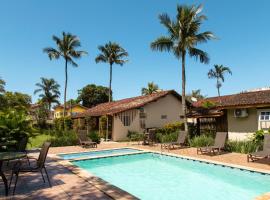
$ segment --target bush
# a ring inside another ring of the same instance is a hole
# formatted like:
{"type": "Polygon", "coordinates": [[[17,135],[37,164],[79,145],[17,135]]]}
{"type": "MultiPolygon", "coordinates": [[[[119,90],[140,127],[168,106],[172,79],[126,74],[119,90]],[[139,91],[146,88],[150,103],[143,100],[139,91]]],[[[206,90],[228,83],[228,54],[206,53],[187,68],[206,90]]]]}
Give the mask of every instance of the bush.
{"type": "Polygon", "coordinates": [[[26,115],[24,111],[8,110],[4,111],[6,112],[0,112],[0,142],[20,141],[23,138],[32,136],[35,130],[32,128],[30,118],[26,115]]]}
{"type": "Polygon", "coordinates": [[[78,144],[78,140],[77,135],[74,131],[70,130],[71,131],[56,131],[54,137],[52,137],[49,141],[51,142],[51,146],[55,147],[62,146],[69,146],[76,145],[78,144]]]}
{"type": "Polygon", "coordinates": [[[95,142],[99,144],[100,142],[100,137],[98,131],[91,131],[88,135],[89,138],[94,142],[95,142]]]}
{"type": "Polygon", "coordinates": [[[214,138],[210,136],[204,135],[199,135],[201,136],[196,136],[189,140],[189,143],[191,147],[198,147],[209,146],[214,144],[214,138]]]}
{"type": "Polygon", "coordinates": [[[64,117],[66,118],[61,117],[61,118],[54,119],[54,129],[58,131],[61,131],[66,129],[67,130],[71,130],[72,128],[72,119],[69,117],[64,117]],[[65,125],[64,123],[65,121],[65,125]]]}
{"type": "Polygon", "coordinates": [[[255,132],[252,137],[252,141],[256,143],[262,143],[264,139],[264,135],[266,134],[270,134],[270,130],[267,131],[269,132],[265,132],[264,130],[259,130],[255,132]]]}
{"type": "Polygon", "coordinates": [[[225,147],[226,151],[241,153],[251,153],[256,151],[262,148],[262,142],[254,142],[253,140],[249,140],[247,141],[228,141],[225,147]]]}
{"type": "Polygon", "coordinates": [[[128,137],[130,141],[139,141],[143,140],[143,133],[135,132],[137,131],[132,131],[128,130],[128,132],[127,137],[128,137]]]}
{"type": "Polygon", "coordinates": [[[157,133],[167,134],[174,133],[179,130],[184,130],[184,123],[180,122],[176,122],[172,123],[169,123],[165,125],[163,125],[165,126],[156,130],[157,133]]]}
{"type": "Polygon", "coordinates": [[[157,137],[158,142],[162,143],[171,142],[177,141],[178,133],[179,132],[175,132],[173,133],[165,134],[161,133],[157,133],[156,137],[157,137]]]}

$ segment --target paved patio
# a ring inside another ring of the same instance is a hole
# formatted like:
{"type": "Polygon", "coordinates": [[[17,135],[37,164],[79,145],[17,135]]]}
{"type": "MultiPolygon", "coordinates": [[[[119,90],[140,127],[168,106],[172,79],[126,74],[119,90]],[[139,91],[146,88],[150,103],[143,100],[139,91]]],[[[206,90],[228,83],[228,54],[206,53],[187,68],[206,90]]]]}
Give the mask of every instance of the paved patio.
{"type": "MultiPolygon", "coordinates": [[[[85,200],[87,199],[94,200],[103,199],[101,200],[112,199],[89,182],[73,173],[68,169],[61,165],[56,160],[49,158],[46,166],[48,170],[53,187],[49,187],[47,182],[44,184],[39,173],[32,174],[26,173],[20,175],[17,187],[16,194],[7,198],[4,197],[3,184],[0,180],[0,199],[39,199],[37,200],[46,199],[81,199],[85,200]]],[[[169,152],[186,156],[209,160],[231,164],[240,165],[261,170],[270,170],[270,159],[254,163],[248,163],[245,154],[233,153],[225,153],[221,155],[214,156],[206,155],[196,155],[196,148],[184,148],[186,149],[170,150],[169,152]]],[[[160,151],[160,146],[158,145],[152,147],[140,145],[133,143],[124,142],[120,143],[112,142],[99,144],[97,150],[124,147],[130,147],[160,151]]],[[[64,153],[79,152],[90,151],[93,149],[87,149],[76,146],[70,146],[68,147],[55,147],[50,149],[49,154],[53,154],[64,153]]]]}

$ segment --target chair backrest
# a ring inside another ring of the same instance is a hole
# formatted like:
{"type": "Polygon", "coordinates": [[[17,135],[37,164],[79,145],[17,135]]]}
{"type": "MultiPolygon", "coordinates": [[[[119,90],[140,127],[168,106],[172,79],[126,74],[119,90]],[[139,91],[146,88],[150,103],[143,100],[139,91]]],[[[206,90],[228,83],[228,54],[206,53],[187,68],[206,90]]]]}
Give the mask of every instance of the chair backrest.
{"type": "Polygon", "coordinates": [[[41,168],[44,166],[46,159],[51,143],[49,142],[45,142],[43,145],[38,158],[37,161],[37,165],[40,169],[41,168]]]}
{"type": "Polygon", "coordinates": [[[187,131],[182,131],[180,130],[178,134],[177,143],[181,144],[185,143],[188,133],[187,131]]]}
{"type": "Polygon", "coordinates": [[[149,140],[154,141],[156,140],[156,129],[150,129],[148,130],[149,134],[149,140]]]}
{"type": "Polygon", "coordinates": [[[265,134],[264,137],[264,141],[263,150],[269,150],[270,152],[270,134],[265,134]]]}
{"type": "Polygon", "coordinates": [[[87,136],[87,130],[78,130],[78,135],[77,133],[80,142],[86,141],[90,141],[90,140],[87,136]]]}
{"type": "Polygon", "coordinates": [[[229,133],[225,132],[217,132],[216,134],[214,146],[216,146],[220,148],[224,148],[225,147],[225,143],[227,138],[227,134],[229,133]]]}
{"type": "Polygon", "coordinates": [[[24,152],[26,149],[26,148],[28,141],[28,137],[25,137],[21,139],[17,144],[16,150],[20,152],[24,152]]]}

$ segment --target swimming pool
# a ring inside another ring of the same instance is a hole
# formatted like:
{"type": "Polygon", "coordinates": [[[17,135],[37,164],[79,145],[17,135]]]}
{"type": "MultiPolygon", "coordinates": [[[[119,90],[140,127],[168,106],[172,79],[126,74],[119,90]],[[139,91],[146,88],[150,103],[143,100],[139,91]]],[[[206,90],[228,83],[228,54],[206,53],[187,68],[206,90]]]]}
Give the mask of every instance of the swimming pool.
{"type": "Polygon", "coordinates": [[[134,149],[130,148],[122,148],[118,149],[102,150],[97,151],[93,151],[77,153],[65,154],[59,154],[58,156],[62,158],[63,159],[68,160],[72,159],[85,158],[92,158],[100,156],[107,156],[119,154],[134,153],[141,152],[141,150],[134,149]]]}
{"type": "Polygon", "coordinates": [[[164,199],[169,200],[180,199],[199,200],[197,199],[217,200],[250,200],[262,194],[270,191],[270,175],[266,175],[250,171],[227,167],[190,160],[177,157],[168,156],[152,153],[137,154],[122,156],[117,156],[104,158],[74,161],[72,163],[89,172],[143,200],[159,200],[164,199]]]}

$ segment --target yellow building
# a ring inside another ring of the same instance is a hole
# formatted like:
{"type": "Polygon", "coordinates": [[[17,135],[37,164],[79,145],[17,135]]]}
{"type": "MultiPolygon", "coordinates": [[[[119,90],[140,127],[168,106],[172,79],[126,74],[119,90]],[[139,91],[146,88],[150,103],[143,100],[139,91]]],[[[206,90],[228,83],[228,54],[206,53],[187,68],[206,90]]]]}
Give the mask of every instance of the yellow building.
{"type": "MultiPolygon", "coordinates": [[[[67,106],[66,107],[66,116],[73,116],[79,113],[81,113],[87,110],[87,108],[79,104],[75,104],[77,105],[67,106]]],[[[56,119],[62,117],[63,117],[64,113],[64,107],[63,105],[59,105],[54,108],[54,119],[56,119]]]]}

